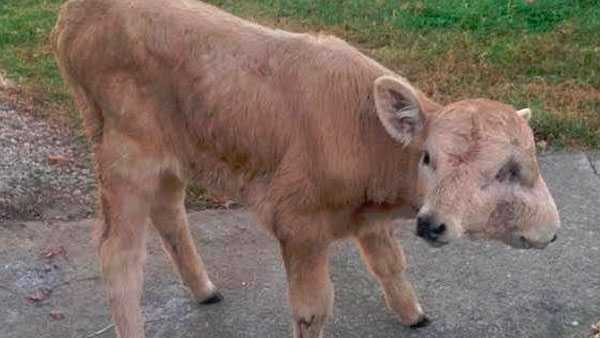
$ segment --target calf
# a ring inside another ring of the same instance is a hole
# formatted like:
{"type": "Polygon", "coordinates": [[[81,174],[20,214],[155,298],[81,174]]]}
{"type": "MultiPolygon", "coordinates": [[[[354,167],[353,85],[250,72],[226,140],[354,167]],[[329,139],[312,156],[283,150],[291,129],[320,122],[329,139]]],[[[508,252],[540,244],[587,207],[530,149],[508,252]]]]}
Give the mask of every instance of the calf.
{"type": "Polygon", "coordinates": [[[61,73],[71,88],[94,151],[99,187],[100,219],[95,230],[102,270],[118,337],[137,338],[144,337],[144,323],[140,309],[146,223],[153,224],[186,285],[199,303],[214,303],[223,299],[210,279],[190,235],[184,205],[185,186],[196,178],[204,187],[245,201],[255,212],[258,220],[279,242],[287,274],[295,337],[319,337],[333,304],[333,290],[328,271],[328,248],[335,239],[354,238],[368,267],[381,284],[388,306],[405,326],[424,326],[428,321],[405,274],[406,262],[401,248],[391,234],[391,218],[417,216],[417,234],[436,246],[463,236],[497,239],[518,247],[544,247],[555,238],[559,223],[557,209],[538,170],[532,133],[526,121],[531,112],[489,100],[465,100],[445,106],[434,103],[404,79],[333,36],[298,34],[269,29],[236,17],[207,4],[189,0],[70,0],[63,6],[52,38],[61,73]]]}

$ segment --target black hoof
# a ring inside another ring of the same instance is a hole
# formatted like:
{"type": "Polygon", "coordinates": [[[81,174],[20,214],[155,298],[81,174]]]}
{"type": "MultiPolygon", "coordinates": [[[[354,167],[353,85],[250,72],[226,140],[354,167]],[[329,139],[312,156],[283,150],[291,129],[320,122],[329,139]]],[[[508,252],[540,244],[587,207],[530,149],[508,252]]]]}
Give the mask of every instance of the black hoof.
{"type": "Polygon", "coordinates": [[[209,304],[213,304],[221,302],[224,298],[222,294],[218,291],[215,291],[213,295],[206,299],[200,302],[200,304],[209,305],[209,304]]]}
{"type": "Polygon", "coordinates": [[[424,317],[416,323],[409,326],[412,329],[416,329],[425,327],[430,325],[431,324],[431,320],[426,316],[422,316],[424,317]]]}

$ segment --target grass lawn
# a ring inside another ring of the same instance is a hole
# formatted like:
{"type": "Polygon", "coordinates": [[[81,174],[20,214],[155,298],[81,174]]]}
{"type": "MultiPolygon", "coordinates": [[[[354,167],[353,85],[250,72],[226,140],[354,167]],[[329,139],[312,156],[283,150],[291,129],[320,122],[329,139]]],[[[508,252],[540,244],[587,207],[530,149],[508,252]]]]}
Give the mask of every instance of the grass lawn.
{"type": "MultiPolygon", "coordinates": [[[[534,109],[534,128],[538,137],[555,147],[600,148],[600,6],[597,0],[381,0],[211,0],[210,2],[243,17],[248,17],[265,24],[300,31],[326,31],[345,38],[379,61],[402,74],[436,100],[445,103],[468,97],[486,97],[501,100],[522,108],[528,106],[534,109]]],[[[53,25],[61,0],[0,0],[0,67],[28,93],[37,97],[42,104],[53,104],[64,108],[56,110],[76,121],[68,95],[59,77],[47,44],[47,34],[53,25]]]]}
{"type": "Polygon", "coordinates": [[[0,0],[0,69],[7,73],[8,77],[23,86],[25,92],[38,96],[39,101],[64,105],[69,105],[70,97],[58,73],[48,42],[48,34],[55,23],[59,6],[64,2],[61,0],[0,0]]]}

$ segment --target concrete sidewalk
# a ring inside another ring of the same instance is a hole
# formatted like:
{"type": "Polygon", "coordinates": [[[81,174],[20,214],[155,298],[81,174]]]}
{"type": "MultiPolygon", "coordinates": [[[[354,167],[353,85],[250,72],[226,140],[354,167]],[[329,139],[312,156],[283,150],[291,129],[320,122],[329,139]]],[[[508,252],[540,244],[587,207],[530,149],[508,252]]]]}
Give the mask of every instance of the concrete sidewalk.
{"type": "MultiPolygon", "coordinates": [[[[326,328],[326,337],[478,337],[588,337],[591,325],[600,318],[600,179],[593,170],[594,160],[600,170],[600,157],[588,157],[582,154],[555,154],[540,158],[542,171],[558,203],[563,224],[558,241],[544,251],[519,251],[494,243],[465,241],[436,250],[414,237],[412,223],[398,224],[398,234],[408,255],[410,274],[426,312],[433,320],[432,326],[414,331],[400,326],[384,305],[376,283],[365,270],[357,252],[351,243],[340,243],[332,256],[332,278],[336,288],[335,317],[326,328]]],[[[275,243],[253,223],[246,211],[207,211],[190,214],[193,233],[207,263],[211,277],[225,296],[224,302],[210,306],[198,306],[193,303],[162,253],[155,234],[150,235],[144,301],[148,337],[289,337],[291,333],[286,296],[285,276],[275,243]]],[[[0,338],[85,337],[110,325],[110,319],[93,249],[89,243],[90,221],[51,224],[35,222],[26,223],[12,221],[0,225],[0,338]],[[61,246],[67,254],[61,255],[61,246]]],[[[114,337],[113,329],[109,329],[95,337],[114,337]]]]}

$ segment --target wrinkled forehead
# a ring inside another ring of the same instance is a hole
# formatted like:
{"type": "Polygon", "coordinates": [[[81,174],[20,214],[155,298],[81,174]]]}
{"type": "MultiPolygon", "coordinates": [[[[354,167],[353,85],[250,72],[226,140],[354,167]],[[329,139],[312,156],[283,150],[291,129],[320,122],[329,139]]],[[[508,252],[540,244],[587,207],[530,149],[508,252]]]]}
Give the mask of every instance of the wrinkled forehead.
{"type": "Polygon", "coordinates": [[[526,121],[518,115],[513,107],[491,100],[478,99],[461,101],[444,107],[438,116],[429,124],[427,142],[428,146],[451,155],[460,156],[465,160],[473,159],[477,157],[500,156],[516,152],[526,156],[535,156],[535,145],[532,132],[526,121]]]}

